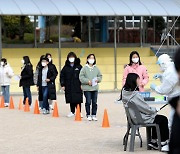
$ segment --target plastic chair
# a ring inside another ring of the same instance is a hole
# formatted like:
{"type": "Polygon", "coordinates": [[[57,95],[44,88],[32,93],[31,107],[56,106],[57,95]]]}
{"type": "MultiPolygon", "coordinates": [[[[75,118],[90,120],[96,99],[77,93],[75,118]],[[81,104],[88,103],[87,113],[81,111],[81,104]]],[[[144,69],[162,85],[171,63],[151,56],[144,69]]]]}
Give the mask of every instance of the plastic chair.
{"type": "Polygon", "coordinates": [[[132,152],[134,151],[134,147],[136,132],[140,127],[146,127],[146,131],[147,141],[147,150],[149,150],[151,149],[148,145],[150,143],[151,139],[151,128],[154,127],[156,128],[157,137],[158,141],[158,148],[160,152],[161,150],[161,139],[159,125],[157,124],[152,123],[151,125],[150,123],[148,124],[144,123],[144,120],[143,120],[141,115],[137,107],[134,103],[130,102],[129,102],[124,105],[128,122],[130,127],[129,127],[125,136],[124,143],[124,149],[126,152],[128,140],[128,136],[131,135],[129,151],[132,152]],[[132,112],[134,112],[135,117],[131,117],[129,112],[130,108],[132,112]],[[130,130],[131,128],[131,132],[130,134],[130,130]]]}
{"type": "MultiPolygon", "coordinates": [[[[131,119],[128,120],[128,115],[127,117],[127,131],[123,139],[123,145],[125,145],[126,141],[126,139],[127,139],[129,135],[131,135],[130,131],[131,127],[131,126],[128,121],[131,120],[131,119]]],[[[140,134],[139,129],[137,129],[137,133],[136,136],[138,136],[140,140],[140,147],[142,147],[142,138],[140,134]]],[[[124,146],[124,150],[125,152],[127,148],[127,146],[128,145],[124,146]]],[[[125,111],[126,113],[126,110],[125,111]]],[[[127,113],[126,114],[127,116],[127,113]]]]}

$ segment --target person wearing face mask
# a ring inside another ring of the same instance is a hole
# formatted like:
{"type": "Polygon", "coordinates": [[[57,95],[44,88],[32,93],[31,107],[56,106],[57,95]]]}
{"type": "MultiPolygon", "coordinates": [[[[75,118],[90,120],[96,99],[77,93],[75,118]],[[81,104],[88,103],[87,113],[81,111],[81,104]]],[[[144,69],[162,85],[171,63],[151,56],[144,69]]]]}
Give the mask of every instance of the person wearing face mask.
{"type": "Polygon", "coordinates": [[[97,98],[98,94],[99,86],[98,84],[100,83],[102,79],[102,75],[99,69],[96,65],[96,59],[94,54],[89,54],[87,57],[87,62],[85,66],[82,69],[80,73],[79,78],[81,82],[82,86],[82,90],[84,91],[84,96],[85,94],[86,101],[85,105],[86,111],[87,120],[90,121],[97,121],[97,116],[96,118],[97,110],[97,98]],[[91,103],[92,105],[92,111],[90,111],[91,103]]]}
{"type": "Polygon", "coordinates": [[[51,66],[55,68],[54,69],[58,75],[58,72],[56,67],[53,63],[52,56],[50,53],[46,53],[45,57],[48,58],[49,62],[48,66],[49,65],[53,65],[51,66]]]}
{"type": "MultiPolygon", "coordinates": [[[[69,104],[70,104],[70,111],[71,111],[67,116],[67,117],[71,117],[75,116],[75,108],[76,110],[78,103],[81,111],[81,103],[83,103],[83,96],[81,88],[81,83],[79,79],[79,74],[82,67],[80,63],[80,59],[78,58],[74,52],[70,52],[67,56],[67,61],[66,59],[65,65],[61,71],[60,78],[60,82],[62,89],[63,90],[65,91],[65,95],[66,103],[69,104]]],[[[83,117],[82,115],[81,113],[81,117],[83,117]]]]}
{"type": "Polygon", "coordinates": [[[9,105],[9,99],[10,95],[9,93],[11,78],[12,78],[14,74],[12,69],[5,58],[3,58],[1,59],[0,68],[0,82],[3,98],[4,96],[5,106],[6,107],[10,106],[9,105]]]}
{"type": "Polygon", "coordinates": [[[52,65],[49,65],[49,59],[45,57],[43,57],[41,61],[41,65],[39,69],[37,84],[37,85],[39,92],[39,98],[42,98],[43,104],[42,102],[43,114],[49,114],[50,112],[48,99],[52,100],[56,100],[56,93],[55,80],[57,76],[57,74],[52,65]]]}
{"type": "MultiPolygon", "coordinates": [[[[127,78],[125,84],[122,89],[121,96],[122,94],[122,101],[126,106],[126,103],[133,103],[137,106],[138,110],[140,113],[144,122],[145,123],[150,124],[155,123],[159,125],[161,138],[161,151],[163,152],[167,152],[169,148],[168,144],[169,138],[168,119],[163,115],[158,115],[157,112],[161,109],[149,106],[139,92],[139,85],[141,85],[141,80],[139,76],[135,73],[129,73],[127,76],[127,78]]],[[[152,131],[152,139],[148,146],[152,147],[152,148],[157,150],[158,149],[157,138],[156,130],[153,126],[152,131]]],[[[137,122],[133,120],[134,118],[133,117],[135,116],[133,112],[132,113],[130,108],[129,107],[129,112],[133,122],[137,122]]]]}
{"type": "MultiPolygon", "coordinates": [[[[57,75],[58,73],[56,66],[53,64],[52,55],[50,53],[46,53],[45,57],[48,58],[49,62],[48,65],[51,65],[55,71],[57,75]]],[[[54,100],[49,100],[49,106],[52,111],[53,109],[53,103],[52,105],[53,101],[56,101],[54,100]]]]}
{"type": "Polygon", "coordinates": [[[22,60],[21,61],[23,65],[21,69],[20,79],[19,86],[23,88],[23,92],[24,96],[23,104],[25,104],[26,98],[28,98],[29,104],[30,106],[32,102],[31,89],[30,91],[30,86],[34,85],[33,76],[33,67],[28,56],[24,56],[22,60]]]}
{"type": "Polygon", "coordinates": [[[142,65],[139,54],[137,51],[132,51],[130,54],[129,64],[125,67],[123,75],[123,79],[122,83],[123,85],[121,86],[125,86],[124,85],[126,81],[127,75],[130,73],[135,73],[139,75],[140,79],[139,91],[142,92],[144,91],[144,88],[146,84],[147,84],[149,80],[149,76],[146,68],[144,65],[142,65]]]}
{"type": "MultiPolygon", "coordinates": [[[[179,82],[178,75],[175,69],[174,62],[172,62],[172,60],[169,55],[165,54],[162,54],[158,59],[157,64],[159,64],[160,68],[160,70],[163,72],[159,74],[159,73],[154,75],[154,79],[160,79],[161,83],[160,85],[155,85],[153,82],[150,87],[150,88],[159,94],[168,96],[168,100],[170,100],[172,98],[180,95],[180,87],[179,82]]],[[[171,131],[172,119],[174,114],[174,110],[172,109],[170,113],[169,120],[169,128],[171,131]]]]}
{"type": "MultiPolygon", "coordinates": [[[[43,54],[40,58],[40,59],[36,67],[36,70],[34,74],[34,82],[36,86],[37,84],[39,71],[42,66],[41,61],[42,63],[42,59],[46,56],[44,55],[43,54]]],[[[42,102],[43,104],[43,100],[42,96],[41,98],[42,94],[38,94],[39,96],[38,101],[39,99],[39,109],[40,111],[43,109],[42,102]]],[[[38,93],[41,93],[41,91],[38,91],[38,93]]]]}

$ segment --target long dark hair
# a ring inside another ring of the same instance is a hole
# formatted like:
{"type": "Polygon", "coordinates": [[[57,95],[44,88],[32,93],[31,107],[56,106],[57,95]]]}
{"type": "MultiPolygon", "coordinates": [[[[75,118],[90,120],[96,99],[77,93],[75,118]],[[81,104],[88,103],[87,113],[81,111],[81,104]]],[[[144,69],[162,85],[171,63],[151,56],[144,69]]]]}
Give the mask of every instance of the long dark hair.
{"type": "Polygon", "coordinates": [[[94,54],[89,54],[87,57],[87,62],[85,63],[89,64],[88,60],[92,55],[94,57],[94,61],[93,65],[97,64],[96,63],[96,58],[94,54]]]}
{"type": "Polygon", "coordinates": [[[31,65],[32,66],[31,62],[30,61],[29,56],[24,56],[23,58],[25,66],[26,65],[31,65]]]}
{"type": "Polygon", "coordinates": [[[51,57],[51,61],[48,62],[51,64],[53,64],[52,56],[51,53],[46,53],[45,57],[48,58],[49,55],[51,57]]]}
{"type": "Polygon", "coordinates": [[[140,56],[138,52],[137,51],[133,51],[130,53],[129,60],[129,64],[128,64],[130,67],[133,63],[132,58],[135,53],[138,57],[139,59],[139,65],[142,65],[140,58],[140,56]]]}
{"type": "Polygon", "coordinates": [[[45,56],[46,55],[41,55],[41,56],[38,63],[36,67],[41,67],[41,64],[42,60],[45,56]]]}
{"type": "Polygon", "coordinates": [[[45,57],[51,56],[51,57],[53,56],[49,53],[46,53],[45,57]]]}
{"type": "Polygon", "coordinates": [[[125,84],[123,88],[124,90],[129,91],[139,91],[139,88],[137,86],[137,79],[139,78],[138,74],[134,73],[129,73],[127,76],[125,84]]]}

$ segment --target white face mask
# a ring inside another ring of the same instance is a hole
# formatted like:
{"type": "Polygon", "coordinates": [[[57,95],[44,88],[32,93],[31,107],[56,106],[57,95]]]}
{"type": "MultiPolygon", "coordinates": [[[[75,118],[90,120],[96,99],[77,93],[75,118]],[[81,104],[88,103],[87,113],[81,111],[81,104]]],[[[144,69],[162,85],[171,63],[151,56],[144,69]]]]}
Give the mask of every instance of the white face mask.
{"type": "Polygon", "coordinates": [[[49,60],[50,63],[52,60],[52,58],[48,58],[49,60]]]}
{"type": "Polygon", "coordinates": [[[96,60],[92,59],[88,59],[89,64],[94,64],[94,61],[96,60]]]}
{"type": "Polygon", "coordinates": [[[21,63],[24,64],[24,60],[22,58],[21,63]]]}
{"type": "Polygon", "coordinates": [[[43,62],[40,64],[44,67],[48,64],[45,62],[43,62]]]}
{"type": "Polygon", "coordinates": [[[75,60],[74,56],[73,58],[72,56],[70,59],[69,57],[69,62],[73,63],[75,60]]]}
{"type": "Polygon", "coordinates": [[[132,62],[134,63],[138,63],[139,62],[139,58],[132,58],[132,62]]]}
{"type": "Polygon", "coordinates": [[[1,66],[4,66],[4,62],[1,61],[1,66]]]}

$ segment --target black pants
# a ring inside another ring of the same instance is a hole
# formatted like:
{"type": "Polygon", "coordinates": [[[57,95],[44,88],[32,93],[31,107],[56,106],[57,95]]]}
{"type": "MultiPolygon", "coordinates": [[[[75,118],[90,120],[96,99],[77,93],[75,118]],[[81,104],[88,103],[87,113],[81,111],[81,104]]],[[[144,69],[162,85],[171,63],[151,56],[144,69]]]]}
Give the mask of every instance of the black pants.
{"type": "Polygon", "coordinates": [[[169,154],[180,154],[180,119],[179,115],[175,112],[172,124],[170,139],[169,148],[169,154]]]}
{"type": "MultiPolygon", "coordinates": [[[[169,139],[169,134],[168,121],[167,117],[166,117],[162,115],[157,115],[156,114],[155,119],[153,123],[155,123],[159,125],[161,138],[161,142],[163,142],[169,139]]],[[[156,129],[153,127],[152,130],[152,139],[157,139],[156,129]]]]}
{"type": "Polygon", "coordinates": [[[73,114],[75,113],[75,107],[76,109],[78,105],[79,104],[80,110],[81,112],[81,103],[77,103],[78,104],[75,103],[70,103],[70,109],[73,114]]]}

